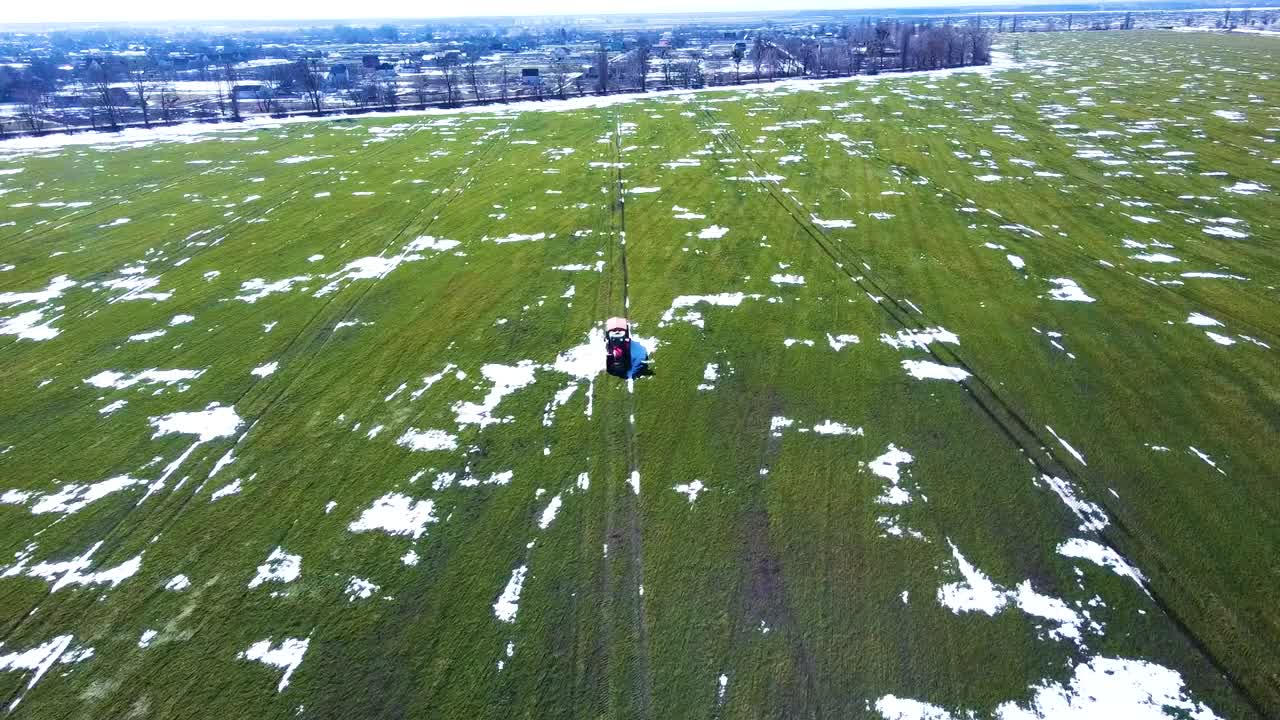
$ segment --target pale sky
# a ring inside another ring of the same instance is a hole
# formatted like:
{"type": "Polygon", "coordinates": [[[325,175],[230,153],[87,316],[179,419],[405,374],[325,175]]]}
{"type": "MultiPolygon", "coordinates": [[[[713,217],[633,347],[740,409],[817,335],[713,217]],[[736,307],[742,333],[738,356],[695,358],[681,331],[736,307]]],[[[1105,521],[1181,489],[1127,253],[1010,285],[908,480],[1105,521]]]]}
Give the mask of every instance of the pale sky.
{"type": "MultiPolygon", "coordinates": [[[[361,18],[416,18],[472,16],[551,15],[649,14],[699,12],[734,12],[771,10],[965,6],[993,4],[995,0],[799,0],[595,0],[468,0],[464,2],[442,2],[438,0],[385,0],[369,3],[352,3],[348,0],[212,0],[179,2],[152,0],[56,0],[49,2],[2,0],[0,4],[0,24],[32,22],[146,22],[212,20],[295,20],[361,18]]],[[[1037,4],[1037,0],[1024,0],[1023,4],[1037,4]]]]}

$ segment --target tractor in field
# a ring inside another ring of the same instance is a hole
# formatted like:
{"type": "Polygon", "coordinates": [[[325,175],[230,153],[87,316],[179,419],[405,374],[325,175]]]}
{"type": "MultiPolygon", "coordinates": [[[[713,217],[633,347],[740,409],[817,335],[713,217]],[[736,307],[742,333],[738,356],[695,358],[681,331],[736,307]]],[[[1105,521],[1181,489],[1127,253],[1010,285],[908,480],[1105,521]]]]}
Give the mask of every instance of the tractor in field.
{"type": "Polygon", "coordinates": [[[605,333],[606,337],[606,369],[609,374],[624,378],[630,377],[632,362],[632,345],[628,321],[623,318],[615,317],[609,319],[606,323],[605,333]]]}
{"type": "Polygon", "coordinates": [[[633,341],[628,320],[620,317],[613,317],[606,322],[605,335],[606,367],[607,372],[618,377],[629,379],[653,374],[649,349],[641,342],[633,341]]]}

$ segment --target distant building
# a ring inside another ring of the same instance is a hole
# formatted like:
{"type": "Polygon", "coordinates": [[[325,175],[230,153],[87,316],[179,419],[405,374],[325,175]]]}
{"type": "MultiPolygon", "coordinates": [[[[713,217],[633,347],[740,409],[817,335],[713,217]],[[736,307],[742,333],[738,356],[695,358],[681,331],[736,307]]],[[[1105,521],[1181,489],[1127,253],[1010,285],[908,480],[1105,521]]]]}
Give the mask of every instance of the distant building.
{"type": "Polygon", "coordinates": [[[337,63],[330,66],[327,81],[330,86],[338,88],[344,87],[348,87],[350,83],[350,73],[347,65],[343,63],[337,63]]]}
{"type": "Polygon", "coordinates": [[[378,55],[374,54],[364,54],[361,59],[363,67],[369,69],[377,69],[380,62],[378,55]]]}

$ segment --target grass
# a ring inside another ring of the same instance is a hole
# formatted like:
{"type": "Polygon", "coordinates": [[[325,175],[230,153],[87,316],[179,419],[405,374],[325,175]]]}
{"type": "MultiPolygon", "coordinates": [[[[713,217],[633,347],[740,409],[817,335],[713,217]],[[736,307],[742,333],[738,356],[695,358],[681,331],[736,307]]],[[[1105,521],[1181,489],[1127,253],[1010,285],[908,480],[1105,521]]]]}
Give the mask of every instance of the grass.
{"type": "Polygon", "coordinates": [[[61,334],[41,342],[0,335],[6,381],[0,432],[3,489],[45,494],[123,474],[145,481],[69,513],[32,513],[38,497],[5,496],[0,547],[10,572],[0,579],[1,658],[67,634],[93,657],[53,666],[30,690],[32,671],[0,672],[0,694],[22,717],[767,717],[872,716],[884,695],[915,698],[958,714],[1032,702],[1038,685],[1070,682],[1074,667],[1098,657],[1144,659],[1178,673],[1188,699],[1229,718],[1280,713],[1275,598],[1280,384],[1276,233],[1276,63],[1270,38],[1138,33],[1022,36],[1023,67],[991,74],[893,77],[798,92],[785,86],[659,97],[570,112],[499,113],[286,125],[133,148],[78,147],[5,158],[0,226],[0,292],[30,292],[65,274],[79,284],[46,304],[0,305],[0,318],[40,308],[61,334]],[[628,311],[639,335],[657,339],[656,375],[627,386],[600,373],[543,424],[544,411],[574,378],[548,369],[498,403],[492,426],[459,425],[454,403],[483,401],[486,364],[552,363],[606,317],[628,311]],[[937,601],[940,586],[963,581],[949,543],[1002,589],[1029,582],[1102,626],[1076,642],[1048,637],[1055,624],[1017,610],[957,613],[937,601]],[[394,491],[435,505],[421,539],[347,528],[378,499],[394,491]],[[152,417],[229,404],[246,423],[233,437],[153,436],[152,417]],[[53,587],[30,568],[74,557],[101,541],[84,573],[112,568],[142,553],[140,569],[117,585],[53,587]],[[422,235],[459,241],[375,278],[338,279],[351,260],[394,255],[422,235]],[[281,693],[282,669],[236,658],[253,642],[309,637],[309,650],[281,693]],[[1110,545],[1146,576],[1148,591],[1104,568],[1057,552],[1073,536],[1110,545]],[[189,385],[95,389],[86,377],[152,368],[204,369],[189,385]],[[867,467],[893,444],[914,458],[901,468],[911,504],[877,504],[887,482],[867,467]],[[141,262],[170,299],[117,301],[124,291],[94,286],[141,262]],[[1106,509],[1106,528],[1088,531],[1040,475],[1067,478],[1079,497],[1106,509]],[[303,558],[299,581],[246,587],[276,546],[303,558]],[[696,305],[703,324],[663,319],[678,295],[751,294],[735,307],[696,305]],[[456,434],[458,450],[415,453],[394,442],[410,427],[456,434]],[[895,350],[879,336],[939,325],[961,342],[895,350]],[[513,624],[496,619],[492,606],[518,566],[529,568],[513,624]],[[901,361],[927,360],[968,369],[965,383],[911,378],[901,361]],[[482,478],[510,470],[510,483],[432,488],[441,472],[482,478]],[[288,289],[246,303],[243,283],[305,276],[288,289]],[[1072,278],[1096,303],[1055,301],[1049,278],[1072,278]],[[863,429],[854,436],[800,432],[828,419],[863,429]],[[351,600],[344,590],[353,576],[378,584],[372,598],[351,600]],[[707,488],[693,503],[671,488],[697,479],[707,488]],[[1225,216],[1243,240],[1205,234],[1225,216]],[[698,391],[707,364],[721,367],[715,390],[698,391]],[[545,530],[538,521],[555,495],[564,505],[545,530]],[[925,539],[885,535],[885,517],[925,539]],[[238,477],[243,490],[211,502],[211,493],[238,477]],[[1218,319],[1224,328],[1187,325],[1193,311],[1218,319]],[[1239,181],[1271,188],[1253,195],[1224,191],[1239,181]],[[1144,263],[1140,252],[1173,254],[1179,263],[1144,263]],[[180,572],[193,583],[182,593],[163,589],[180,572]],[[1235,274],[1248,280],[1183,277],[1184,272],[1235,274]],[[803,275],[804,285],[776,285],[773,274],[803,275]],[[854,221],[854,228],[821,228],[813,219],[854,221]],[[696,237],[712,224],[729,230],[719,240],[696,237]],[[860,337],[836,352],[827,334],[860,337]],[[188,449],[161,487],[146,488],[188,449]],[[603,272],[554,269],[603,261],[603,272]],[[512,233],[555,236],[497,244],[512,233]],[[234,462],[209,475],[233,446],[234,462]]]}

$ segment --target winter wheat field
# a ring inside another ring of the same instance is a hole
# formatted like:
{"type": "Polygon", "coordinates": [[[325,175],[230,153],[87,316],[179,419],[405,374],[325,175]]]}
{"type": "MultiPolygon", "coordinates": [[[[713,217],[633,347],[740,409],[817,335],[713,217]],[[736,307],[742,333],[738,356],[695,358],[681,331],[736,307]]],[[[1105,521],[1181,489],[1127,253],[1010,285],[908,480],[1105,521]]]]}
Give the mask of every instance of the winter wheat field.
{"type": "Polygon", "coordinates": [[[0,143],[0,712],[23,718],[431,717],[620,718],[1253,718],[1280,715],[1280,449],[1280,256],[1276,191],[1280,186],[1280,46],[1275,38],[1143,33],[1023,36],[994,69],[419,115],[0,143]],[[629,383],[603,373],[602,320],[626,313],[657,372],[629,383]]]}

